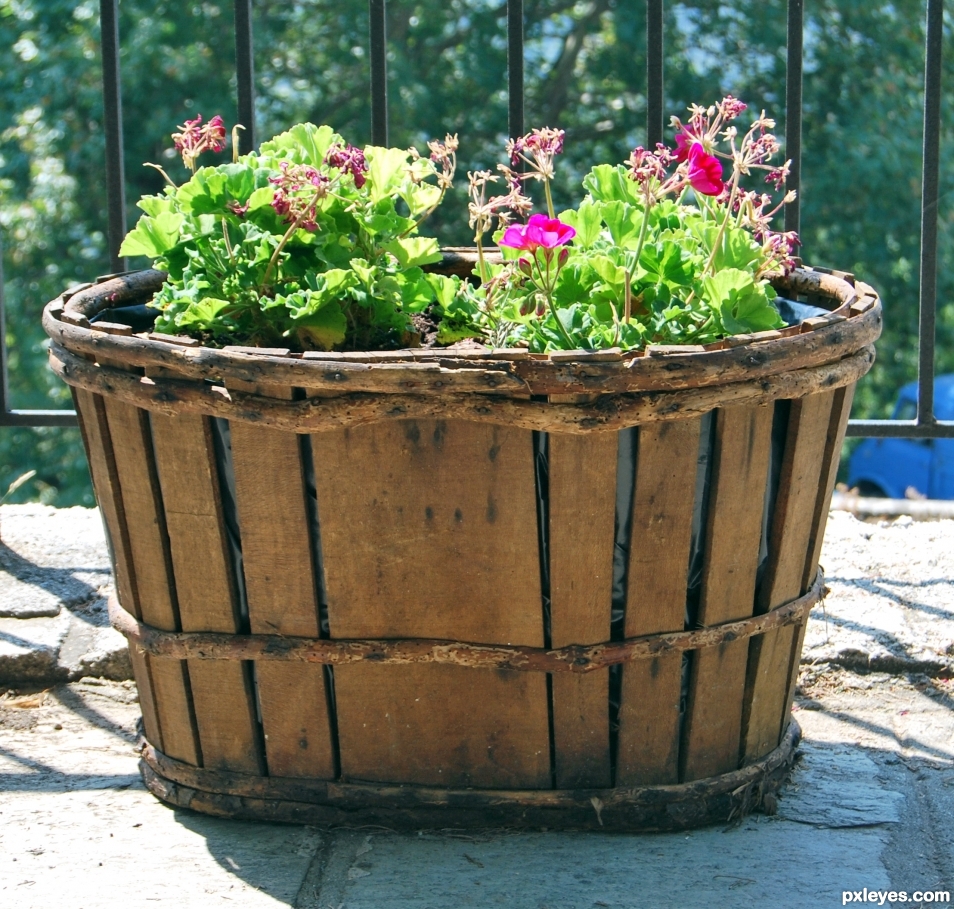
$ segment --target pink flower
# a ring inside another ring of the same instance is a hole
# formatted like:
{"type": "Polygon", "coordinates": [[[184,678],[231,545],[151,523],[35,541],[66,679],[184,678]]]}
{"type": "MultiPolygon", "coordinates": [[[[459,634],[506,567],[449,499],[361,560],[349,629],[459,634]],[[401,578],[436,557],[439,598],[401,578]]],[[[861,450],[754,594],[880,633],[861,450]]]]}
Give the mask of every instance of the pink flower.
{"type": "Polygon", "coordinates": [[[361,189],[366,181],[366,174],[368,167],[363,151],[356,147],[349,145],[334,144],[327,152],[325,158],[325,163],[346,173],[350,173],[353,177],[356,188],[361,189]]]}
{"type": "Polygon", "coordinates": [[[723,191],[722,166],[717,158],[706,153],[702,145],[695,141],[689,149],[687,157],[688,163],[688,178],[691,185],[694,190],[705,195],[717,196],[723,191]]]}
{"type": "Polygon", "coordinates": [[[684,132],[678,132],[675,136],[676,151],[674,157],[675,162],[682,163],[688,159],[690,147],[695,140],[684,132]]]}
{"type": "Polygon", "coordinates": [[[220,115],[213,116],[209,122],[203,126],[201,113],[197,115],[195,120],[186,120],[182,126],[178,127],[181,131],[172,134],[176,150],[180,152],[185,165],[194,171],[196,159],[205,151],[222,152],[226,146],[226,132],[223,120],[220,115]]]}
{"type": "Polygon", "coordinates": [[[206,126],[204,130],[205,137],[209,150],[216,152],[220,152],[224,150],[226,146],[226,132],[223,119],[220,115],[214,115],[206,126]]]}
{"type": "Polygon", "coordinates": [[[576,232],[573,227],[556,219],[551,219],[543,214],[534,214],[525,225],[512,225],[508,227],[500,241],[500,245],[533,252],[540,248],[548,250],[564,245],[574,238],[576,232]]]}

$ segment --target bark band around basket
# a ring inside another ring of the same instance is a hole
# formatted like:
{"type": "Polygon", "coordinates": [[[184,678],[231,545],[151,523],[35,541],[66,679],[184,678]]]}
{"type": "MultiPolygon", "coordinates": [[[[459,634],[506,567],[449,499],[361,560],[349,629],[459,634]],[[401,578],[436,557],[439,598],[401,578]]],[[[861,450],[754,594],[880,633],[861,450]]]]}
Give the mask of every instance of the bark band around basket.
{"type": "MultiPolygon", "coordinates": [[[[798,732],[789,715],[807,613],[823,591],[818,556],[854,385],[869,367],[882,319],[875,292],[847,275],[805,268],[776,284],[781,293],[822,307],[828,314],[791,327],[700,347],[537,355],[480,348],[350,354],[203,347],[188,339],[140,333],[116,321],[117,308],[147,301],[163,279],[156,271],[120,276],[67,293],[44,310],[53,367],[72,387],[117,575],[112,620],[129,638],[145,726],[143,778],[160,799],[214,814],[309,822],[673,829],[733,817],[758,805],[791,764],[798,732]]],[[[467,252],[447,256],[447,271],[467,266],[467,252]]]]}

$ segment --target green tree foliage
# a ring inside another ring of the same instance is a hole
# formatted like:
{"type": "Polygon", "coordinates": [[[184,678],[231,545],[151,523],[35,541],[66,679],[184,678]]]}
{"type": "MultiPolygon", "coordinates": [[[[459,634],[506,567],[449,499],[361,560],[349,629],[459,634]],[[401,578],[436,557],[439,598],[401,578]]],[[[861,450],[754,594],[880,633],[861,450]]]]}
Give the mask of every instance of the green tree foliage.
{"type": "MultiPolygon", "coordinates": [[[[885,304],[886,326],[876,367],[859,391],[855,416],[886,416],[898,386],[916,374],[921,119],[924,25],[924,0],[860,3],[855,0],[817,0],[807,5],[802,230],[805,261],[853,271],[879,289],[885,304]]],[[[0,0],[0,235],[3,246],[12,406],[69,407],[68,393],[47,371],[39,311],[59,290],[108,270],[98,4],[93,0],[0,0]]],[[[641,0],[526,0],[526,126],[559,126],[568,132],[554,197],[558,209],[581,196],[580,181],[593,163],[621,161],[645,136],[645,3],[641,0]]],[[[460,134],[460,171],[495,166],[507,134],[506,8],[503,0],[411,0],[388,5],[390,144],[417,145],[448,132],[460,134]]],[[[169,132],[196,112],[236,119],[232,6],[228,0],[122,0],[120,21],[129,224],[139,195],[160,191],[160,177],[141,163],[154,160],[183,178],[170,149],[169,132]]],[[[254,5],[258,136],[270,136],[298,120],[329,123],[356,145],[370,140],[367,4],[308,0],[258,0],[254,5]]],[[[696,0],[666,3],[666,110],[680,116],[687,104],[732,93],[775,114],[784,133],[785,0],[696,0]]],[[[92,501],[76,431],[2,429],[0,433],[0,489],[30,467],[40,472],[16,494],[68,505],[92,501]]],[[[938,369],[954,371],[954,259],[950,167],[942,172],[938,369]]],[[[469,244],[462,181],[428,227],[447,244],[469,244]]],[[[951,110],[946,100],[944,149],[950,148],[951,110]]],[[[945,84],[952,85],[954,59],[948,54],[945,84]]]]}

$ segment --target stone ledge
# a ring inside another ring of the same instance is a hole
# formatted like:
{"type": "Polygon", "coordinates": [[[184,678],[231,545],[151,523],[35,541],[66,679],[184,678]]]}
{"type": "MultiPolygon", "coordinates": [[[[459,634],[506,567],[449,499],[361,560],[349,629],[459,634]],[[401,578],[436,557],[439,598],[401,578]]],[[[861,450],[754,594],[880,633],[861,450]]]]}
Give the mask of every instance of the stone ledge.
{"type": "Polygon", "coordinates": [[[113,588],[106,541],[98,509],[79,508],[59,509],[36,504],[0,507],[0,684],[48,685],[92,675],[121,681],[133,677],[124,639],[107,624],[106,599],[113,588]]]}

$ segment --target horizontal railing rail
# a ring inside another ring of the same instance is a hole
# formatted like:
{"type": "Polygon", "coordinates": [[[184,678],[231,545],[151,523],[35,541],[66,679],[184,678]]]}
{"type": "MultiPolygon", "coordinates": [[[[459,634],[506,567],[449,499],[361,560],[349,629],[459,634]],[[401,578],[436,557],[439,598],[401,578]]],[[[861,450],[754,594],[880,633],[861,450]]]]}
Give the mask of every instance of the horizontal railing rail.
{"type": "MultiPolygon", "coordinates": [[[[954,421],[937,420],[934,411],[943,32],[943,0],[927,0],[923,127],[918,358],[918,408],[916,420],[850,420],[847,431],[848,436],[931,438],[954,437],[954,421]]],[[[123,154],[123,118],[121,98],[119,0],[100,0],[109,251],[112,271],[124,272],[126,264],[118,252],[127,227],[123,154]]],[[[786,152],[791,161],[790,187],[798,191],[801,175],[804,0],[787,0],[786,152]]],[[[387,36],[386,31],[387,0],[369,0],[371,135],[373,144],[388,144],[387,36]]],[[[255,146],[252,0],[234,0],[235,43],[238,114],[246,129],[239,140],[244,153],[255,146]]],[[[647,22],[647,144],[651,147],[662,140],[664,119],[664,0],[646,0],[647,22]]],[[[507,0],[509,132],[512,137],[524,132],[524,0],[507,0]]],[[[0,426],[67,426],[76,424],[75,412],[59,410],[10,410],[6,344],[0,344],[0,426]]],[[[785,230],[799,230],[800,202],[798,197],[784,208],[785,230]]],[[[5,340],[3,277],[0,269],[0,332],[5,340]]]]}

